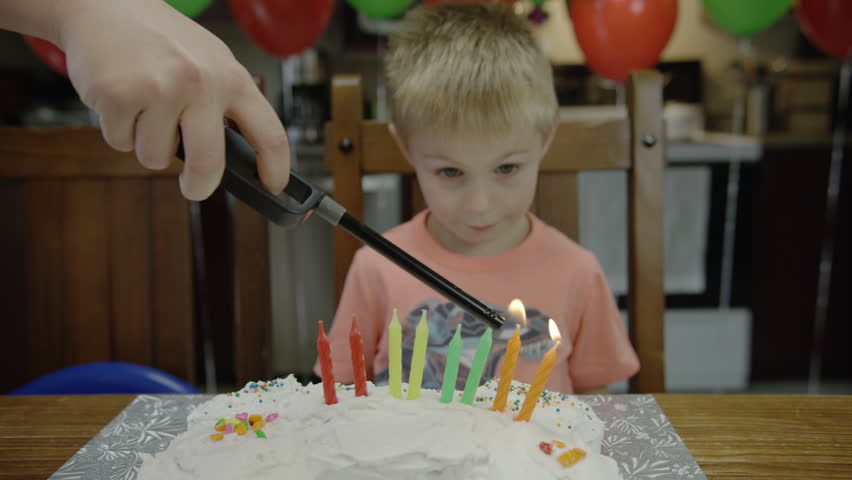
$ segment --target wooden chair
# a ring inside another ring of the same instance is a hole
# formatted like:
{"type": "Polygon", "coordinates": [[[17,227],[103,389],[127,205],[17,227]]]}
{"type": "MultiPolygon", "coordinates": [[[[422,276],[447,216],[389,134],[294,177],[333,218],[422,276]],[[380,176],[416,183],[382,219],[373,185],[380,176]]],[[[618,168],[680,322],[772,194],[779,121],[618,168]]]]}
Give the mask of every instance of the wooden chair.
{"type": "Polygon", "coordinates": [[[190,204],[180,194],[177,181],[178,165],[163,171],[148,171],[139,165],[133,155],[116,152],[106,145],[96,128],[34,128],[0,127],[0,218],[4,223],[0,240],[0,269],[5,277],[0,292],[0,307],[4,328],[4,346],[0,351],[0,363],[6,366],[0,376],[0,393],[41,375],[74,364],[117,359],[155,367],[196,384],[202,358],[199,311],[208,311],[221,384],[268,378],[271,330],[267,222],[258,214],[239,202],[229,202],[222,191],[201,205],[206,233],[203,243],[207,258],[194,257],[190,204]],[[206,271],[208,292],[198,292],[197,273],[206,271]]]}
{"type": "MultiPolygon", "coordinates": [[[[628,86],[628,119],[592,122],[564,121],[560,124],[551,148],[543,160],[533,212],[574,239],[578,239],[577,188],[577,173],[582,170],[622,170],[628,173],[628,314],[630,337],[641,361],[641,372],[631,380],[631,392],[661,392],[665,390],[663,331],[664,300],[663,281],[663,178],[665,142],[662,108],[662,76],[654,70],[632,73],[628,86]]],[[[363,195],[360,178],[365,174],[395,172],[412,175],[413,170],[399,151],[384,122],[363,119],[362,83],[359,76],[342,75],[332,78],[332,117],[326,129],[326,160],[334,178],[334,197],[356,217],[363,218],[363,195]]],[[[334,274],[337,299],[341,293],[345,276],[359,243],[344,232],[334,229],[334,274]]],[[[404,200],[409,205],[408,218],[423,207],[422,198],[417,191],[415,182],[411,182],[411,197],[404,200]]]]}

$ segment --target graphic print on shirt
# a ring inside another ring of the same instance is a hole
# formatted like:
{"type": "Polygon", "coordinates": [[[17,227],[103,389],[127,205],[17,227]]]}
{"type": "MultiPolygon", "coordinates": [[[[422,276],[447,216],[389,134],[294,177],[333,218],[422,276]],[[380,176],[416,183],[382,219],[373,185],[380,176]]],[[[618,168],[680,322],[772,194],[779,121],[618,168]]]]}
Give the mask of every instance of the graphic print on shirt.
{"type": "MultiPolygon", "coordinates": [[[[415,336],[415,330],[420,321],[422,310],[426,310],[429,332],[422,382],[422,388],[441,389],[449,343],[457,327],[461,323],[463,344],[456,384],[456,389],[463,390],[481,336],[487,327],[482,323],[453,303],[443,303],[433,298],[418,305],[401,321],[402,327],[402,378],[404,382],[408,380],[415,336]]],[[[549,317],[536,309],[526,307],[527,325],[521,327],[521,344],[520,356],[531,361],[538,362],[553,345],[548,329],[549,317]]],[[[515,331],[515,322],[509,319],[499,331],[493,332],[493,344],[480,381],[481,384],[498,374],[497,369],[506,350],[506,346],[515,331]]],[[[386,368],[377,372],[374,380],[377,385],[387,384],[389,372],[386,368]]],[[[507,319],[511,318],[506,310],[489,305],[490,308],[503,314],[507,319]]],[[[570,341],[561,344],[570,346],[570,341]]]]}

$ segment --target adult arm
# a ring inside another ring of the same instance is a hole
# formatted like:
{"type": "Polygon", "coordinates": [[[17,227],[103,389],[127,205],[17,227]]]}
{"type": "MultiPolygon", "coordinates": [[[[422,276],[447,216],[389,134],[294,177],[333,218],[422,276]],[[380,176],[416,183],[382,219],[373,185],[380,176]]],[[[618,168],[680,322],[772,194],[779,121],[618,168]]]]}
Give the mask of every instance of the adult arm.
{"type": "Polygon", "coordinates": [[[69,77],[83,103],[98,113],[105,141],[118,151],[134,151],[141,165],[154,169],[166,168],[175,156],[179,127],[187,159],[179,181],[183,194],[189,199],[200,200],[209,196],[220,182],[224,168],[224,143],[223,118],[231,119],[257,152],[259,176],[265,187],[276,193],[281,191],[289,178],[290,158],[286,133],[274,110],[255,85],[250,75],[220,39],[161,0],[3,0],[0,4],[0,28],[40,37],[53,42],[66,53],[69,77]]]}

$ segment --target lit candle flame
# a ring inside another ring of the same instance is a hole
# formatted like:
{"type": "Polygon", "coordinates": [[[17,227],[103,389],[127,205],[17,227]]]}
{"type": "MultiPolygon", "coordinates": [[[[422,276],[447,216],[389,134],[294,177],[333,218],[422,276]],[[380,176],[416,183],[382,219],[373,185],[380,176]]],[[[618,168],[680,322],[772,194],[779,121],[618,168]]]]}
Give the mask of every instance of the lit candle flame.
{"type": "Polygon", "coordinates": [[[560,342],[562,337],[558,328],[554,320],[549,318],[548,326],[550,335],[552,340],[558,343],[560,342]]]}
{"type": "Polygon", "coordinates": [[[558,358],[558,348],[560,344],[561,337],[558,327],[554,321],[550,318],[548,325],[551,337],[555,343],[543,356],[538,369],[533,380],[530,385],[525,396],[524,402],[514,421],[529,421],[539,398],[543,392],[552,370],[556,363],[558,358]]]}
{"type": "Polygon", "coordinates": [[[514,299],[510,304],[508,308],[510,316],[518,323],[525,327],[527,326],[527,323],[525,307],[520,299],[514,299]]]}

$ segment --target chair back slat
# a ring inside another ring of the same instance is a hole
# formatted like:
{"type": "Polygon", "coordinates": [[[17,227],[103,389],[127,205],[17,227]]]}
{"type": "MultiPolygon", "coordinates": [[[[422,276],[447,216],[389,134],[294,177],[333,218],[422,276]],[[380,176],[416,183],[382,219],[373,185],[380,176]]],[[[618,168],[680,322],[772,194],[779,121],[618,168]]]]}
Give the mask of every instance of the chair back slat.
{"type": "Polygon", "coordinates": [[[25,362],[20,369],[7,369],[0,377],[0,393],[40,376],[77,363],[111,360],[133,362],[158,368],[191,383],[195,382],[201,343],[195,301],[212,302],[214,338],[226,337],[231,342],[218,350],[217,361],[228,382],[242,383],[269,377],[271,315],[267,223],[257,212],[237,202],[201,202],[205,218],[215,220],[216,231],[226,234],[217,256],[202,259],[216,293],[200,300],[195,277],[199,265],[195,263],[189,202],[182,197],[176,180],[182,166],[177,162],[165,170],[153,171],[141,167],[132,153],[118,153],[104,142],[100,130],[90,127],[28,128],[1,126],[0,133],[0,215],[6,226],[0,245],[0,264],[12,285],[0,289],[0,300],[7,326],[6,344],[15,346],[0,351],[0,360],[9,365],[25,362]]]}
{"type": "Polygon", "coordinates": [[[578,177],[576,172],[543,172],[539,176],[536,192],[532,208],[532,212],[544,221],[562,232],[575,241],[579,242],[578,200],[578,177]]]}
{"type": "Polygon", "coordinates": [[[638,392],[665,392],[664,327],[665,304],[664,283],[664,205],[665,133],[662,106],[662,82],[660,73],[643,71],[634,73],[628,86],[628,108],[631,126],[629,141],[632,166],[628,171],[628,316],[631,340],[640,358],[641,370],[631,381],[631,389],[638,392]]]}

